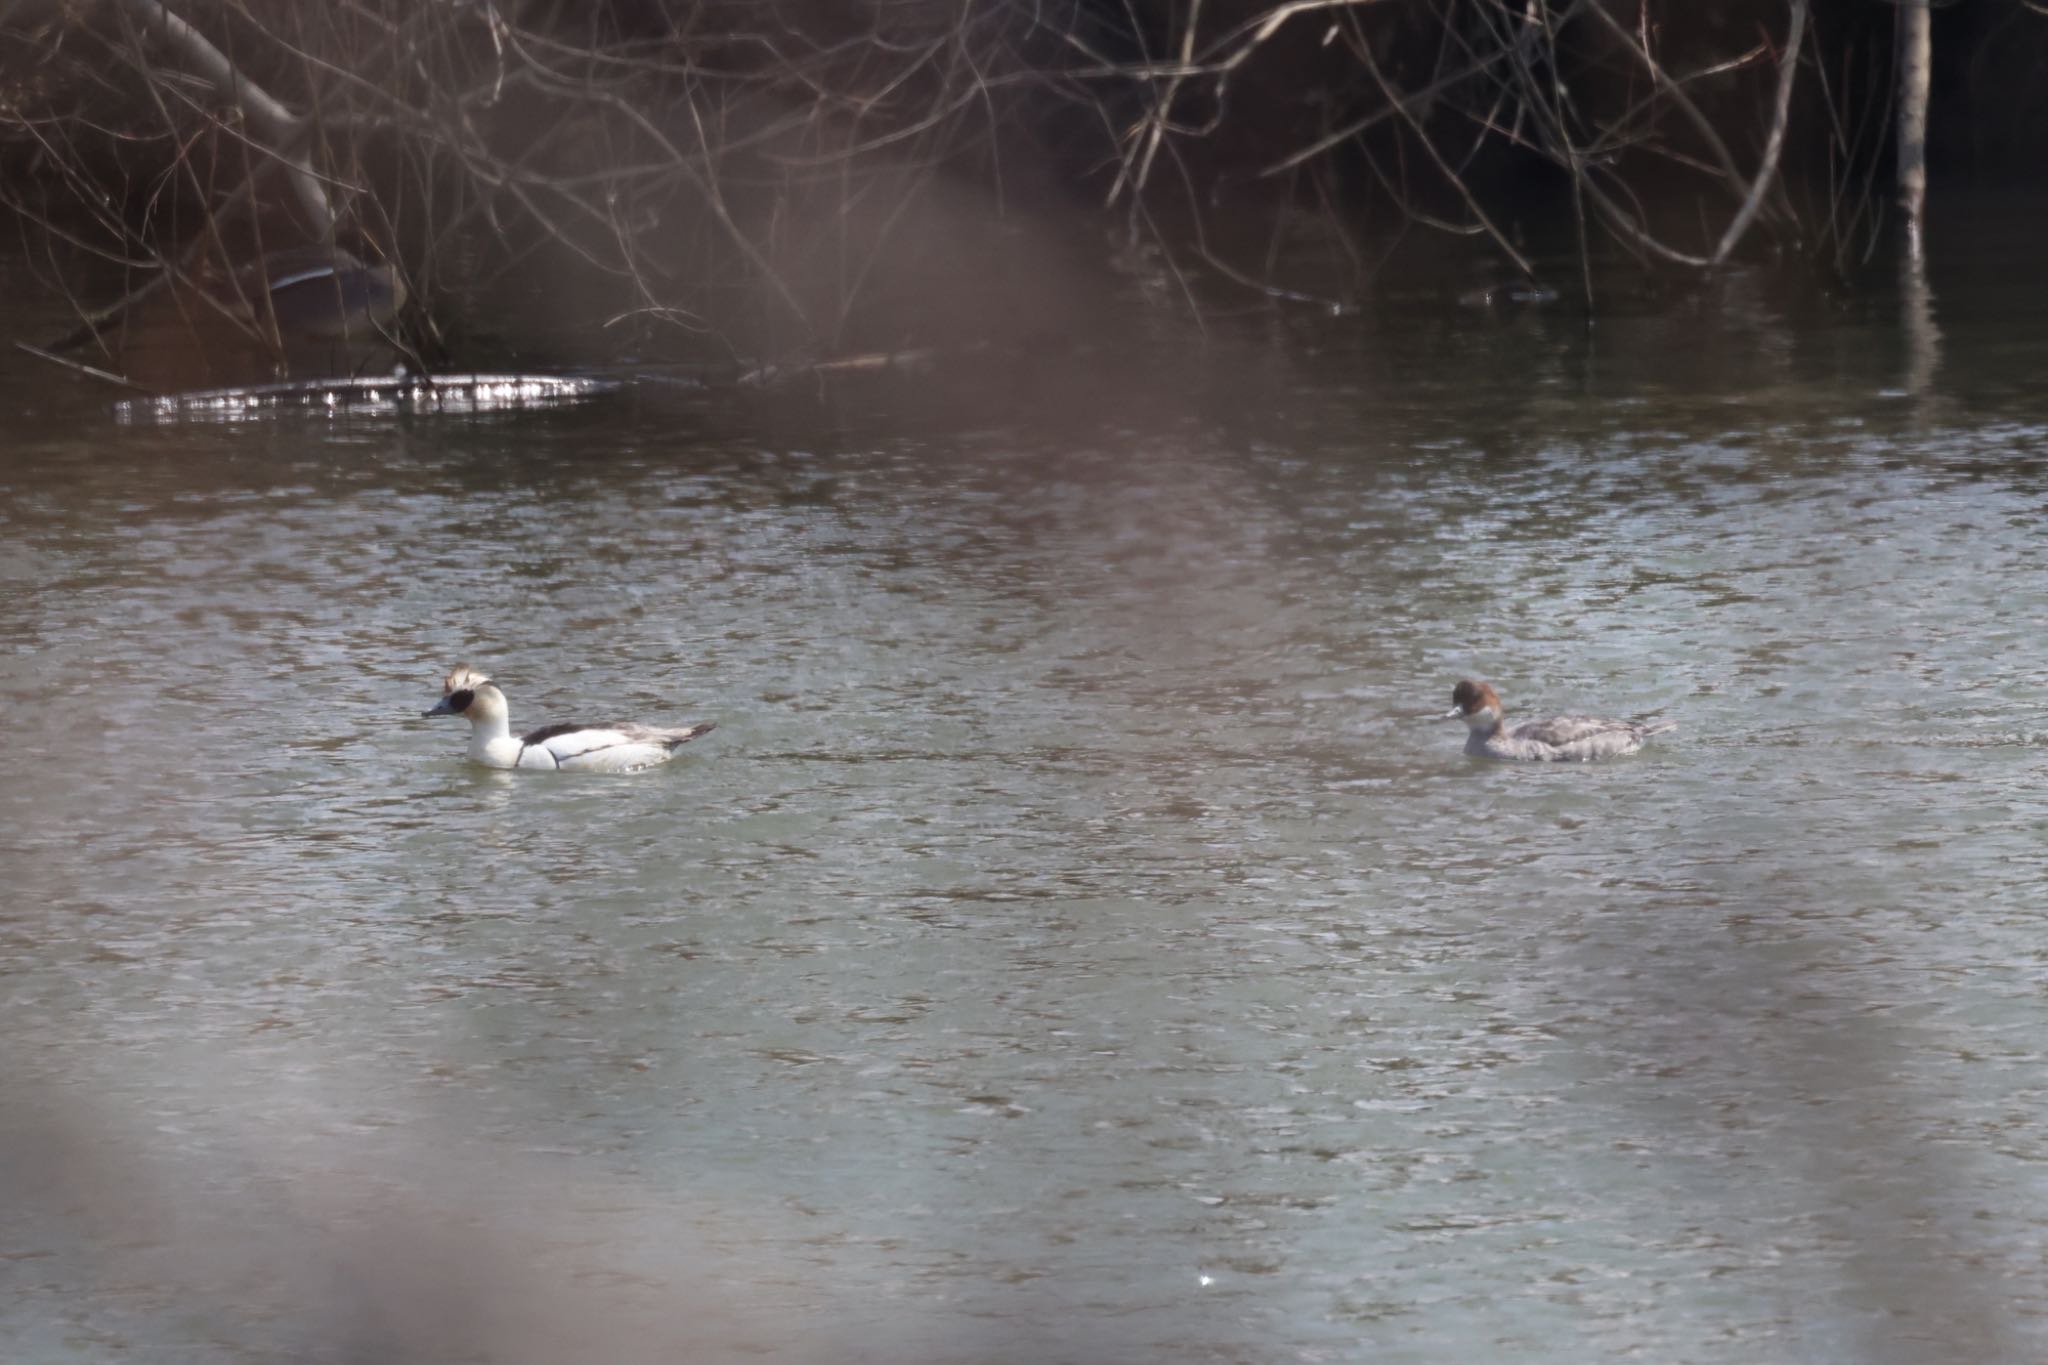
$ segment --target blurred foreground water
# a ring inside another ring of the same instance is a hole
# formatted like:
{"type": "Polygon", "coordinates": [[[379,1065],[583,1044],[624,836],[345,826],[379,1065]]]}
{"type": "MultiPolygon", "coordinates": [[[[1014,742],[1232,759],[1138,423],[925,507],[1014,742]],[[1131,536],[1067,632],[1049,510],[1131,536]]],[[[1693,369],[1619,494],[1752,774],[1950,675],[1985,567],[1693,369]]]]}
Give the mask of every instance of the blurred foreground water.
{"type": "Polygon", "coordinates": [[[2048,1356],[2042,749],[2048,345],[2035,295],[1967,259],[1936,275],[1938,336],[1914,335],[1886,296],[1788,312],[1739,274],[1701,300],[1601,320],[1416,304],[1340,321],[1236,320],[959,380],[940,374],[731,400],[642,393],[549,415],[124,428],[23,360],[0,376],[0,712],[7,724],[0,1354],[17,1361],[1584,1361],[1996,1361],[2048,1356]],[[631,779],[513,777],[465,767],[462,725],[418,720],[456,659],[493,669],[521,722],[618,717],[721,727],[671,768],[631,779]],[[1667,715],[1682,728],[1633,761],[1558,770],[1476,764],[1440,715],[1461,675],[1492,679],[1511,708],[1667,715]]]}

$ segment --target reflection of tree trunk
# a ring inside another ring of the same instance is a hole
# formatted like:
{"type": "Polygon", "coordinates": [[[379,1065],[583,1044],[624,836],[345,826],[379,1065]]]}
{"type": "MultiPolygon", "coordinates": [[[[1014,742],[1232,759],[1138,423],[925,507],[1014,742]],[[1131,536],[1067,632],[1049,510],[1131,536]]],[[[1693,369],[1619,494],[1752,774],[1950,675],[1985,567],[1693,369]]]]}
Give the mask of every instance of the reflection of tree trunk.
{"type": "Polygon", "coordinates": [[[1917,262],[1923,251],[1923,219],[1926,182],[1925,150],[1931,63],[1931,0],[1903,0],[1898,11],[1898,70],[1899,74],[1898,171],[1900,201],[1905,217],[1909,255],[1917,262]]]}

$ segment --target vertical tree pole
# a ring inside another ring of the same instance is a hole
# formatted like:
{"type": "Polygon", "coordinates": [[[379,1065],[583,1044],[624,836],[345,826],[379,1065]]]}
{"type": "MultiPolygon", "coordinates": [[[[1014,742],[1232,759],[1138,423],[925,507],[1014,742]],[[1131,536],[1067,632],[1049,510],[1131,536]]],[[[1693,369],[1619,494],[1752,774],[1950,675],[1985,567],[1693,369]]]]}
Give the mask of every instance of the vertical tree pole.
{"type": "Polygon", "coordinates": [[[1931,0],[1900,0],[1897,9],[1898,76],[1898,190],[1906,224],[1908,256],[1916,263],[1923,258],[1923,225],[1926,184],[1925,148],[1931,74],[1931,0]]]}
{"type": "Polygon", "coordinates": [[[1906,252],[1900,264],[1903,332],[1908,349],[1905,389],[1916,396],[1930,391],[1941,362],[1941,333],[1935,321],[1933,298],[1925,268],[1923,219],[1926,185],[1925,147],[1931,75],[1931,0],[1899,0],[1897,15],[1898,67],[1898,189],[1907,232],[1906,252]]]}

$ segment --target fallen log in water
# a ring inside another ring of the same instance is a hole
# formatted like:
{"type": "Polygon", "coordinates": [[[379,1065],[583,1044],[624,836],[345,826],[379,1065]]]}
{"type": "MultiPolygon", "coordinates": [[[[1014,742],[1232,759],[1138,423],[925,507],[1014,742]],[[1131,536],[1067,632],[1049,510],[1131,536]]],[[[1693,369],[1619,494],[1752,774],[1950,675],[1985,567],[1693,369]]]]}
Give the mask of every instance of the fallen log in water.
{"type": "Polygon", "coordinates": [[[620,383],[606,379],[513,374],[414,375],[403,374],[296,382],[183,393],[131,399],[114,405],[114,417],[124,423],[246,420],[288,411],[325,411],[340,415],[384,415],[406,413],[474,414],[560,406],[616,391],[620,383]]]}

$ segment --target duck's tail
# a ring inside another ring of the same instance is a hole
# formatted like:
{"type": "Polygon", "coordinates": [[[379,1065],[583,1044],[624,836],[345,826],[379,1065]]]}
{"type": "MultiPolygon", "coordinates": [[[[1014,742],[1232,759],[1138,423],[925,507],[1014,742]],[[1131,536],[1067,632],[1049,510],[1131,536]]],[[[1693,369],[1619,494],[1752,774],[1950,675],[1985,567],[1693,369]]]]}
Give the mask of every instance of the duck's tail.
{"type": "Polygon", "coordinates": [[[716,722],[705,722],[678,729],[664,730],[660,732],[660,740],[671,753],[687,743],[715,729],[716,722]]]}

